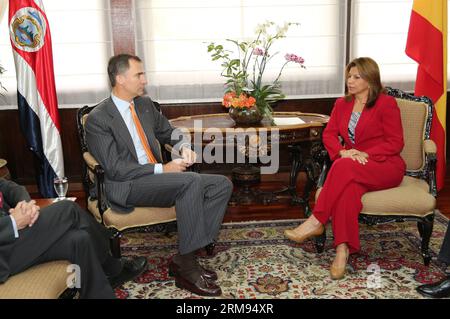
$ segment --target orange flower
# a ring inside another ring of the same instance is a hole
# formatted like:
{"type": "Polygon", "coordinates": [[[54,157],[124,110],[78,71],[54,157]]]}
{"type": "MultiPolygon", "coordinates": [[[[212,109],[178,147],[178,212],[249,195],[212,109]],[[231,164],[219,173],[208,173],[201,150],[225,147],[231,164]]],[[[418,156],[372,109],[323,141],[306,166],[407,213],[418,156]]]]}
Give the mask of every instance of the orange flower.
{"type": "Polygon", "coordinates": [[[224,107],[228,107],[232,106],[232,102],[236,95],[235,92],[228,92],[230,93],[226,93],[223,98],[222,105],[226,106],[224,107]]]}
{"type": "Polygon", "coordinates": [[[256,101],[256,99],[254,97],[250,96],[247,100],[247,107],[251,107],[255,105],[256,101]]]}
{"type": "Polygon", "coordinates": [[[235,92],[229,92],[224,95],[222,103],[225,107],[228,107],[249,108],[255,105],[256,101],[255,97],[249,96],[248,97],[245,93],[241,93],[237,98],[235,92]]]}

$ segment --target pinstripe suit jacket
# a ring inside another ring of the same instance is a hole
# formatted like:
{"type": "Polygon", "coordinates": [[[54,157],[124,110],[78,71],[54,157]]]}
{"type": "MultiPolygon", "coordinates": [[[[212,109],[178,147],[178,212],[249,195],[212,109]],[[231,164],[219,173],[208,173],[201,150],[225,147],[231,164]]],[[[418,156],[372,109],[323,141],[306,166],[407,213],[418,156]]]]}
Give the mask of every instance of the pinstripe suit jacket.
{"type": "Polygon", "coordinates": [[[15,240],[13,225],[8,212],[10,207],[15,207],[17,203],[23,200],[27,201],[31,200],[30,196],[24,187],[10,181],[4,179],[0,179],[0,190],[3,194],[3,206],[0,210],[0,283],[5,281],[9,274],[9,267],[8,262],[15,240]]]}
{"type": "MultiPolygon", "coordinates": [[[[112,99],[109,98],[103,101],[90,112],[85,125],[86,139],[90,152],[105,170],[105,188],[107,200],[113,209],[117,211],[128,212],[135,208],[126,203],[131,187],[131,181],[154,173],[154,164],[139,165],[136,151],[130,134],[124,121],[112,99]]],[[[165,117],[160,114],[149,97],[136,97],[134,101],[136,111],[148,140],[150,146],[158,162],[162,162],[160,144],[169,144],[173,146],[183,140],[181,136],[172,139],[173,128],[165,117]]]]}

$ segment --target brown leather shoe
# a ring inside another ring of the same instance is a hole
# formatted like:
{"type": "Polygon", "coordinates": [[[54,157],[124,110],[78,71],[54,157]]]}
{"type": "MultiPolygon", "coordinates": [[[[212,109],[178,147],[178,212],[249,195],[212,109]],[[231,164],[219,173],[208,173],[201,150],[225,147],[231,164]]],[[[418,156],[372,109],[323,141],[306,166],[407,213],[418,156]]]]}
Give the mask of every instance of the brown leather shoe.
{"type": "Polygon", "coordinates": [[[191,292],[201,296],[220,296],[222,293],[221,289],[216,283],[212,282],[207,279],[201,274],[195,283],[190,282],[187,278],[185,278],[178,273],[175,276],[175,285],[179,288],[185,289],[191,292]]]}
{"type": "Polygon", "coordinates": [[[302,235],[298,235],[295,231],[295,230],[288,229],[284,231],[285,236],[289,239],[298,243],[303,243],[303,242],[311,237],[320,235],[324,232],[325,228],[322,224],[320,226],[313,231],[311,231],[302,235]]]}
{"type": "MultiPolygon", "coordinates": [[[[207,269],[200,265],[199,266],[201,269],[202,274],[205,278],[209,280],[216,281],[218,278],[218,276],[216,272],[212,270],[207,269]]],[[[169,276],[175,276],[178,274],[179,266],[175,262],[171,261],[168,266],[168,272],[169,276]]]]}

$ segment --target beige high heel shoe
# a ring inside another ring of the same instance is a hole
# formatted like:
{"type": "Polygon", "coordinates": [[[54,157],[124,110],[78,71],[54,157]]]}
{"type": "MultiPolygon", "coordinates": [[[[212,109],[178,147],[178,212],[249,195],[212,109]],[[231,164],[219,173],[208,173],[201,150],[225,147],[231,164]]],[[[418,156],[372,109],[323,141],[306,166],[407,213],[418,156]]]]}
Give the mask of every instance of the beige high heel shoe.
{"type": "Polygon", "coordinates": [[[310,237],[317,236],[321,235],[324,231],[325,229],[323,225],[321,224],[320,226],[313,231],[311,231],[302,235],[300,235],[296,234],[295,230],[288,229],[284,231],[285,236],[289,239],[298,243],[301,243],[310,238],[310,237]]]}
{"type": "Polygon", "coordinates": [[[347,254],[346,259],[345,265],[343,267],[341,266],[337,266],[334,264],[334,260],[330,267],[330,277],[334,280],[338,280],[344,278],[346,273],[346,268],[349,257],[349,254],[347,254]]]}

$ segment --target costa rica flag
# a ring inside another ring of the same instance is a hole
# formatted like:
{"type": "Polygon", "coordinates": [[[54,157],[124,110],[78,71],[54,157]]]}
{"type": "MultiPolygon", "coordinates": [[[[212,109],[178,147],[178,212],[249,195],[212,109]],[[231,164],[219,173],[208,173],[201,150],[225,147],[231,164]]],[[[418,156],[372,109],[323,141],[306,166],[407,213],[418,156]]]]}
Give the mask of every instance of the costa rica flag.
{"type": "Polygon", "coordinates": [[[37,172],[37,181],[40,193],[44,197],[55,197],[53,181],[56,176],[64,177],[64,167],[62,147],[60,135],[60,124],[56,91],[55,86],[51,37],[49,25],[41,0],[9,0],[9,24],[10,38],[16,67],[18,107],[21,129],[27,141],[28,147],[37,156],[40,166],[39,172],[37,172]]]}

